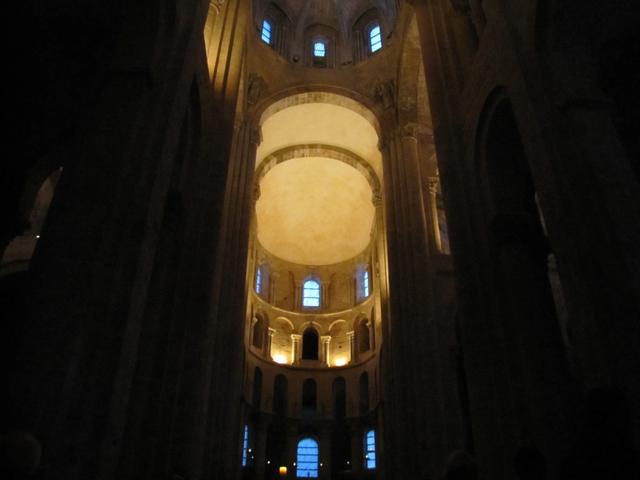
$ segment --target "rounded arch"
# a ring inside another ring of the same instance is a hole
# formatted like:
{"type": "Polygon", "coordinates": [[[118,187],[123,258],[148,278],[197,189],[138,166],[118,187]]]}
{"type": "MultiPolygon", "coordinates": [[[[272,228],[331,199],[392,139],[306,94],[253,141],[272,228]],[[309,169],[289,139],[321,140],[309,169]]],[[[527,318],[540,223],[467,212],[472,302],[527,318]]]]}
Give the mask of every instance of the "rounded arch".
{"type": "Polygon", "coordinates": [[[532,202],[535,191],[520,132],[510,99],[504,87],[497,87],[488,96],[479,117],[475,140],[476,162],[475,167],[479,181],[481,194],[489,207],[488,217],[506,213],[525,213],[537,208],[532,202]]]}
{"type": "Polygon", "coordinates": [[[379,138],[381,134],[381,113],[376,105],[371,99],[351,90],[332,86],[316,84],[312,84],[302,87],[294,87],[282,90],[257,102],[252,118],[253,128],[259,128],[270,117],[276,113],[288,107],[310,103],[325,103],[348,108],[366,119],[375,130],[379,138]]]}
{"type": "Polygon", "coordinates": [[[280,316],[275,319],[276,324],[281,324],[280,327],[285,329],[289,334],[294,332],[295,331],[295,327],[292,321],[284,316],[280,316]]]}
{"type": "Polygon", "coordinates": [[[326,332],[330,333],[336,331],[341,331],[346,329],[347,322],[343,319],[339,319],[332,321],[329,325],[326,332]]]}
{"type": "Polygon", "coordinates": [[[305,157],[318,157],[334,159],[351,166],[360,172],[367,180],[373,192],[374,196],[381,194],[381,185],[378,175],[371,165],[363,158],[347,149],[332,145],[320,144],[291,145],[280,149],[267,155],[257,168],[254,177],[254,184],[258,186],[260,182],[273,167],[289,160],[305,157]]]}

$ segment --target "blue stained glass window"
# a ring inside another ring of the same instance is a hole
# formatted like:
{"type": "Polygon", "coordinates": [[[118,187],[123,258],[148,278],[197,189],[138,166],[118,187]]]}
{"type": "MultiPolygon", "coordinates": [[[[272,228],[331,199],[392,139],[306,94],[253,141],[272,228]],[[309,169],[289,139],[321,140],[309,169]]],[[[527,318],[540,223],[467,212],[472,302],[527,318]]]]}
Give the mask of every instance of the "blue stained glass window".
{"type": "Polygon", "coordinates": [[[318,442],[311,438],[304,438],[298,442],[297,451],[297,467],[296,478],[318,478],[319,449],[318,448],[318,442]]]}
{"type": "Polygon", "coordinates": [[[258,267],[257,272],[256,270],[255,290],[258,294],[262,293],[262,267],[258,267]]]}
{"type": "Polygon", "coordinates": [[[242,456],[242,466],[245,467],[247,466],[248,458],[249,432],[249,429],[247,424],[246,426],[245,424],[243,433],[242,456]]]}
{"type": "Polygon", "coordinates": [[[371,28],[369,32],[370,48],[372,53],[382,48],[381,33],[380,26],[377,24],[371,28]]]}
{"type": "Polygon", "coordinates": [[[320,285],[317,281],[313,280],[308,280],[304,282],[303,287],[302,301],[303,307],[320,307],[320,285]]]}
{"type": "Polygon", "coordinates": [[[265,19],[262,24],[261,37],[262,41],[270,45],[271,44],[272,34],[272,28],[271,23],[267,20],[265,19]]]}
{"type": "Polygon", "coordinates": [[[366,433],[365,442],[365,465],[367,469],[376,469],[376,455],[375,434],[375,430],[370,430],[366,433]]]}
{"type": "Polygon", "coordinates": [[[326,46],[324,42],[319,41],[314,43],[314,56],[317,57],[325,57],[326,53],[326,46]]]}
{"type": "Polygon", "coordinates": [[[369,295],[369,274],[367,270],[366,269],[363,273],[362,278],[362,290],[364,298],[367,298],[369,295]]]}

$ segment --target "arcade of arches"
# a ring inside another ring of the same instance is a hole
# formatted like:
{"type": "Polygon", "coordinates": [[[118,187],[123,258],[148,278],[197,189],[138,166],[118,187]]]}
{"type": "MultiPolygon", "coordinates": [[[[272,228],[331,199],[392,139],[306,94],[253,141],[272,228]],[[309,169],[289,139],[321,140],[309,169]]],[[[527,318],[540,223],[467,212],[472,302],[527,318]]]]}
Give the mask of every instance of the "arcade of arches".
{"type": "Polygon", "coordinates": [[[640,6],[629,0],[566,2],[555,0],[154,0],[76,3],[63,0],[53,5],[8,6],[8,18],[31,33],[20,40],[8,36],[7,156],[1,177],[5,199],[0,205],[0,291],[3,394],[0,429],[0,470],[3,478],[53,480],[169,479],[173,480],[372,479],[566,480],[633,477],[640,469],[640,104],[640,80],[634,69],[639,50],[640,6]]]}

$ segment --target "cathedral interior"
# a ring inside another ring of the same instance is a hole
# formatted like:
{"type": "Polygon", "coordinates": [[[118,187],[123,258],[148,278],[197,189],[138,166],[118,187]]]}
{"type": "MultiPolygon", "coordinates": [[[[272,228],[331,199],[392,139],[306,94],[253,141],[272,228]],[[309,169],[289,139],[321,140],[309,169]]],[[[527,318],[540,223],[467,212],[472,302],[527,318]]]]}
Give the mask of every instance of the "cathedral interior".
{"type": "Polygon", "coordinates": [[[5,159],[1,166],[0,241],[1,374],[0,473],[13,480],[259,480],[309,478],[325,480],[615,480],[640,476],[640,177],[640,3],[631,0],[167,0],[9,2],[5,19],[19,28],[5,30],[5,159]]]}

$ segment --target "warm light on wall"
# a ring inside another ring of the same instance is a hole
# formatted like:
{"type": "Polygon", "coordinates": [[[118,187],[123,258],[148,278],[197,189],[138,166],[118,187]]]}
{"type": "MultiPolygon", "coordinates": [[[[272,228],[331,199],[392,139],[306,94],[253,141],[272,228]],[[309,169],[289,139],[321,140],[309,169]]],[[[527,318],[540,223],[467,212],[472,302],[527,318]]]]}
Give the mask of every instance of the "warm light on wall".
{"type": "Polygon", "coordinates": [[[345,357],[339,357],[335,359],[333,363],[334,366],[343,366],[347,364],[348,362],[347,358],[345,357]]]}
{"type": "Polygon", "coordinates": [[[279,468],[279,472],[280,476],[284,476],[283,477],[287,475],[287,467],[285,466],[280,466],[279,468]]]}
{"type": "Polygon", "coordinates": [[[272,357],[274,361],[275,362],[279,364],[286,364],[288,363],[287,358],[284,354],[278,353],[274,354],[273,353],[272,357]]]}

